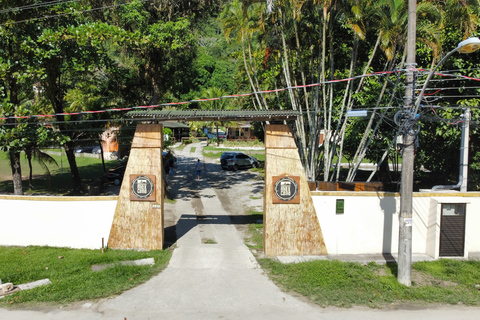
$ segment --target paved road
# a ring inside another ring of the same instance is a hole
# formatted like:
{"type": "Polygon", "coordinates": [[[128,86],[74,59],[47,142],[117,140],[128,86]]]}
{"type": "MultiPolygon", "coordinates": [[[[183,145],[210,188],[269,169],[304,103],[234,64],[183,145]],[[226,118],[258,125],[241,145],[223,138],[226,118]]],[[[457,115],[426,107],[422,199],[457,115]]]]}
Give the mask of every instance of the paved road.
{"type": "MultiPolygon", "coordinates": [[[[230,217],[245,209],[225,202],[217,193],[222,191],[212,187],[216,182],[205,179],[217,173],[213,167],[206,163],[207,172],[200,181],[195,181],[193,165],[196,158],[201,158],[202,145],[198,144],[194,153],[187,147],[179,157],[179,163],[175,178],[169,178],[172,185],[181,181],[185,182],[175,191],[178,199],[174,207],[168,205],[170,221],[178,220],[176,231],[178,239],[169,265],[163,272],[146,283],[124,293],[117,297],[93,303],[87,302],[63,309],[40,311],[10,311],[0,308],[0,319],[36,320],[125,319],[305,319],[396,319],[414,318],[425,319],[479,319],[480,308],[442,307],[431,309],[373,310],[365,308],[342,309],[332,308],[320,308],[283,292],[271,282],[258,266],[255,259],[243,242],[242,237],[230,217]]],[[[237,175],[244,184],[249,182],[237,175]]],[[[245,171],[239,174],[249,174],[245,171]]]]}

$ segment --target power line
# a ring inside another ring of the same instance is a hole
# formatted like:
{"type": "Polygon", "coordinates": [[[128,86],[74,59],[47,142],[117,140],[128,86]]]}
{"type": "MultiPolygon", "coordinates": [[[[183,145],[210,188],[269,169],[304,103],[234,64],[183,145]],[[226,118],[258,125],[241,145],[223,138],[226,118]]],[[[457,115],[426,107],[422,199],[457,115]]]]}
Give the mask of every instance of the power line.
{"type": "Polygon", "coordinates": [[[35,9],[39,8],[52,6],[61,4],[65,4],[73,2],[79,2],[76,0],[64,1],[60,0],[57,0],[53,1],[46,1],[48,2],[34,4],[17,7],[6,9],[0,10],[0,14],[3,13],[9,13],[35,9]]]}
{"type": "Polygon", "coordinates": [[[346,82],[366,77],[373,77],[385,75],[394,74],[401,72],[399,69],[394,71],[387,71],[375,72],[348,78],[331,80],[317,83],[287,87],[271,90],[255,91],[255,92],[235,94],[213,98],[197,99],[187,101],[173,102],[169,102],[156,105],[149,105],[121,108],[112,108],[104,110],[59,113],[44,115],[41,114],[25,116],[9,116],[0,118],[0,120],[15,119],[24,119],[48,117],[65,116],[111,112],[120,111],[128,111],[138,109],[152,109],[164,106],[175,106],[189,104],[193,103],[213,101],[223,99],[246,97],[260,94],[275,93],[285,91],[292,89],[311,88],[331,83],[346,82]]]}
{"type": "MultiPolygon", "coordinates": [[[[169,102],[156,105],[149,105],[121,108],[112,108],[104,110],[98,110],[75,112],[68,112],[44,115],[44,114],[31,115],[27,116],[10,116],[0,118],[0,120],[15,119],[46,118],[51,118],[59,116],[72,116],[92,114],[97,114],[110,112],[129,111],[139,109],[151,109],[168,106],[175,106],[201,102],[215,101],[215,100],[232,98],[247,97],[259,94],[277,93],[291,89],[312,88],[327,84],[351,81],[366,77],[375,77],[400,73],[403,70],[396,70],[392,71],[387,71],[375,72],[348,78],[338,79],[316,83],[287,87],[271,90],[266,90],[246,93],[234,94],[225,96],[210,98],[176,102],[169,102]]],[[[364,108],[374,110],[397,109],[398,107],[369,107],[365,105],[355,105],[355,109],[364,108]]],[[[113,119],[105,120],[102,119],[98,120],[82,120],[82,122],[115,121],[121,121],[126,119],[113,119]]],[[[480,79],[469,77],[462,75],[456,75],[454,76],[470,80],[480,81],[480,79]]],[[[65,121],[64,123],[70,123],[78,120],[71,120],[69,121],[65,121]]],[[[56,122],[47,122],[50,123],[63,123],[58,121],[56,122]]],[[[475,98],[479,96],[471,96],[475,98]]],[[[438,74],[442,76],[444,74],[438,74]]]]}
{"type": "MultiPolygon", "coordinates": [[[[45,17],[32,18],[23,20],[15,21],[11,21],[6,23],[0,24],[2,26],[29,22],[47,19],[60,17],[69,15],[74,14],[97,11],[127,5],[132,4],[130,3],[123,3],[119,4],[116,4],[108,6],[100,7],[89,9],[59,14],[44,16],[45,17]]],[[[152,0],[138,0],[141,2],[149,2],[152,0]]],[[[74,1],[68,1],[71,2],[76,2],[74,1]]]]}

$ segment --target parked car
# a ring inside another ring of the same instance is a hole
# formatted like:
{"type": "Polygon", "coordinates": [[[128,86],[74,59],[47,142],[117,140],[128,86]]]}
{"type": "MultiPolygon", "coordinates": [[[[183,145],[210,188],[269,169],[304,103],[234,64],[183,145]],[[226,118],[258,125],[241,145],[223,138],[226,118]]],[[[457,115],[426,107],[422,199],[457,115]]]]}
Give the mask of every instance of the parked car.
{"type": "Polygon", "coordinates": [[[113,182],[113,184],[117,186],[120,185],[123,179],[126,167],[126,163],[109,170],[107,173],[107,179],[108,179],[113,182]]]}
{"type": "MultiPolygon", "coordinates": [[[[125,173],[127,163],[124,163],[112,169],[110,169],[107,173],[107,179],[113,182],[113,184],[117,186],[121,184],[125,173]]],[[[169,170],[165,172],[168,174],[171,167],[175,168],[177,164],[177,158],[170,152],[164,152],[166,151],[162,152],[162,153],[164,164],[166,165],[165,169],[168,168],[169,170]]]]}
{"type": "Polygon", "coordinates": [[[222,153],[220,160],[221,165],[222,169],[226,169],[237,170],[240,168],[254,168],[258,167],[259,163],[257,159],[242,152],[235,152],[226,152],[222,153]]]}
{"type": "MultiPolygon", "coordinates": [[[[95,153],[93,152],[97,147],[99,150],[100,146],[98,145],[92,145],[88,146],[79,146],[75,148],[75,153],[95,153]]],[[[100,153],[99,151],[98,153],[100,153]]]]}
{"type": "Polygon", "coordinates": [[[92,149],[92,153],[95,154],[101,154],[101,152],[102,150],[100,146],[96,146],[92,149]]]}
{"type": "MultiPolygon", "coordinates": [[[[208,139],[215,139],[217,138],[217,134],[216,131],[212,133],[207,133],[207,135],[208,139]]],[[[227,137],[226,133],[221,131],[218,132],[218,137],[221,139],[226,139],[227,137]]]]}

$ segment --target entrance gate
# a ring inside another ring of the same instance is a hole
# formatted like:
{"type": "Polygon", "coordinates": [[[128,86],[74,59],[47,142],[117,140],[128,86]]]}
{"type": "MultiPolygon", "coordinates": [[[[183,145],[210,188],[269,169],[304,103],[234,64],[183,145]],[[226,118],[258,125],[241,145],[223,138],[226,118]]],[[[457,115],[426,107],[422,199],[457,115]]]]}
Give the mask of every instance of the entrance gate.
{"type": "MultiPolygon", "coordinates": [[[[320,225],[315,211],[308,184],[293,137],[288,126],[271,124],[265,126],[265,161],[264,216],[264,253],[269,256],[282,255],[314,255],[327,254],[320,225]]],[[[136,130],[117,204],[108,242],[110,248],[149,250],[164,248],[164,221],[163,202],[164,198],[162,160],[162,124],[138,124],[136,130]]],[[[292,110],[272,111],[199,111],[168,111],[130,112],[131,117],[156,119],[155,121],[169,120],[206,121],[212,118],[216,121],[238,120],[260,121],[293,120],[300,114],[292,110]]]]}

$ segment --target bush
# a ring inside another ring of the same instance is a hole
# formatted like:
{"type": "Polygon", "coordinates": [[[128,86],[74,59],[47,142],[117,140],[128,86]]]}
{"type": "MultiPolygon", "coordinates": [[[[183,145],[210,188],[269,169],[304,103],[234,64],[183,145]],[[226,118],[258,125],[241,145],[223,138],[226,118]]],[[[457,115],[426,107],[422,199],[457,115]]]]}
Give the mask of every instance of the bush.
{"type": "Polygon", "coordinates": [[[209,139],[207,143],[208,145],[212,145],[211,144],[215,145],[217,144],[217,140],[219,144],[225,143],[223,142],[226,140],[222,139],[219,139],[219,140],[216,138],[211,138],[213,139],[209,139]]]}
{"type": "Polygon", "coordinates": [[[254,140],[247,140],[249,141],[243,140],[228,140],[224,142],[224,146],[227,147],[235,147],[239,148],[246,147],[264,147],[264,143],[259,141],[258,139],[254,140]]]}

